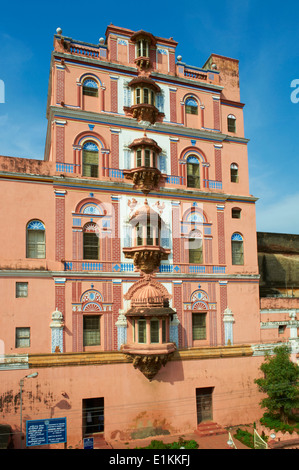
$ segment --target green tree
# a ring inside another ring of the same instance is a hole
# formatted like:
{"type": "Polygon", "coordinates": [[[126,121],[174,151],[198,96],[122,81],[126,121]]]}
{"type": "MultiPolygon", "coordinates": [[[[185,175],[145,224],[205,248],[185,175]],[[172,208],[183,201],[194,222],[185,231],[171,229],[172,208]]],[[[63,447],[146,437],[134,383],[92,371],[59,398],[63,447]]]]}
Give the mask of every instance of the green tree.
{"type": "Polygon", "coordinates": [[[260,391],[268,395],[259,403],[262,407],[267,409],[270,414],[278,414],[280,419],[283,423],[287,423],[293,408],[299,408],[299,366],[291,361],[290,356],[290,348],[284,345],[274,348],[274,356],[266,354],[264,362],[259,369],[264,373],[264,377],[256,379],[255,382],[258,386],[260,391]]]}

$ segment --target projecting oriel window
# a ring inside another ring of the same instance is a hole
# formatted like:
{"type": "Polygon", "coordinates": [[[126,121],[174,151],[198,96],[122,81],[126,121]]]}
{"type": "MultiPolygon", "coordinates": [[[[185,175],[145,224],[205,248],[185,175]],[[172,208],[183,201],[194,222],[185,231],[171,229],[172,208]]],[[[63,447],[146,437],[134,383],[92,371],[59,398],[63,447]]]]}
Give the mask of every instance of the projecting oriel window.
{"type": "Polygon", "coordinates": [[[136,46],[136,51],[137,57],[149,57],[149,45],[148,41],[144,39],[141,39],[137,41],[136,46]]]}

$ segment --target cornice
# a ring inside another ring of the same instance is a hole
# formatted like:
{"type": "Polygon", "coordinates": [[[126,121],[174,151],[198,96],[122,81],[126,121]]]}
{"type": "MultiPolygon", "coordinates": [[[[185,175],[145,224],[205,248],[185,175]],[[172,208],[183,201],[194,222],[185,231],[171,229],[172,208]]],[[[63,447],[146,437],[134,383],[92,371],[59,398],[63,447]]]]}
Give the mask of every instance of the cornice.
{"type": "MultiPolygon", "coordinates": [[[[84,178],[74,178],[67,176],[51,175],[53,176],[43,175],[36,175],[27,173],[7,172],[0,171],[0,179],[5,179],[13,181],[22,181],[52,185],[57,188],[69,190],[83,189],[106,192],[113,193],[117,192],[120,195],[131,195],[140,196],[140,191],[133,189],[132,185],[118,181],[111,181],[91,180],[84,178]]],[[[198,191],[192,191],[192,190],[161,187],[158,191],[152,191],[149,197],[153,197],[192,200],[215,203],[223,203],[227,202],[242,203],[254,203],[259,199],[251,195],[246,196],[212,192],[198,191]]]]}
{"type": "MultiPolygon", "coordinates": [[[[76,366],[83,366],[127,363],[131,363],[131,360],[124,354],[120,352],[104,352],[65,353],[45,354],[28,354],[28,362],[29,368],[57,367],[76,366]]],[[[237,346],[229,346],[211,347],[193,348],[176,351],[169,362],[182,361],[227,358],[242,357],[246,356],[248,357],[253,356],[253,348],[249,345],[239,345],[237,346]]]]}
{"type": "MultiPolygon", "coordinates": [[[[82,271],[57,271],[29,269],[27,270],[9,269],[0,269],[0,278],[8,278],[15,277],[26,278],[33,277],[54,279],[55,278],[62,278],[68,280],[72,280],[77,278],[84,279],[94,278],[106,280],[111,279],[140,279],[140,274],[136,272],[110,272],[88,271],[90,272],[82,271]]],[[[206,273],[192,274],[172,273],[156,273],[156,278],[168,280],[176,279],[177,280],[186,280],[199,279],[207,281],[209,280],[218,281],[218,280],[225,281],[259,281],[260,275],[258,274],[244,274],[240,273],[236,274],[206,273]]]]}
{"type": "MultiPolygon", "coordinates": [[[[71,108],[52,106],[49,109],[49,118],[51,121],[57,118],[69,119],[88,122],[108,126],[116,126],[127,129],[144,131],[144,126],[133,118],[129,118],[125,116],[117,115],[103,112],[99,113],[90,112],[71,108]]],[[[249,139],[231,136],[219,132],[189,128],[178,124],[156,123],[147,127],[147,133],[161,133],[177,137],[196,138],[200,140],[208,140],[220,143],[227,141],[236,143],[247,144],[249,139]]]]}
{"type": "MultiPolygon", "coordinates": [[[[136,67],[132,67],[119,64],[112,62],[95,59],[83,56],[77,56],[72,54],[53,51],[52,53],[52,57],[64,58],[65,63],[80,63],[94,66],[100,69],[105,69],[108,71],[118,71],[123,74],[126,73],[132,75],[138,75],[138,70],[136,67]]],[[[158,81],[162,81],[178,85],[180,84],[194,88],[203,88],[208,91],[215,92],[221,92],[224,87],[219,85],[208,84],[203,81],[196,82],[190,79],[182,77],[178,77],[174,75],[168,75],[160,73],[156,71],[152,71],[150,75],[158,81]]]]}

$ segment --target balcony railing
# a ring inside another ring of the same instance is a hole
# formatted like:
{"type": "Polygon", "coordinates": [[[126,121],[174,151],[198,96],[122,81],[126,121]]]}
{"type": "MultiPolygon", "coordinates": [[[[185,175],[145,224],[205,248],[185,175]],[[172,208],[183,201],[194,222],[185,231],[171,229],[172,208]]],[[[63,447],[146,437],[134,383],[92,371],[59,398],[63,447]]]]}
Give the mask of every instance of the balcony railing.
{"type": "Polygon", "coordinates": [[[94,49],[89,47],[86,47],[72,44],[71,46],[70,44],[70,53],[78,55],[93,58],[97,58],[99,57],[99,53],[98,49],[94,49]]]}
{"type": "MultiPolygon", "coordinates": [[[[165,185],[174,186],[186,186],[186,178],[182,176],[171,175],[167,175],[165,181],[165,185]]],[[[123,180],[124,176],[123,169],[111,168],[103,168],[104,172],[109,178],[117,180],[123,180]]],[[[56,172],[68,173],[72,174],[75,173],[75,167],[79,165],[68,163],[56,163],[56,172]]],[[[205,188],[222,190],[222,182],[218,181],[203,179],[203,188],[197,188],[199,189],[203,189],[205,188]]]]}
{"type": "MultiPolygon", "coordinates": [[[[118,262],[120,263],[103,261],[73,260],[73,261],[64,261],[64,271],[85,272],[134,272],[134,263],[118,262]]],[[[159,269],[159,273],[188,274],[225,274],[225,266],[213,265],[182,264],[160,264],[159,269]]]]}

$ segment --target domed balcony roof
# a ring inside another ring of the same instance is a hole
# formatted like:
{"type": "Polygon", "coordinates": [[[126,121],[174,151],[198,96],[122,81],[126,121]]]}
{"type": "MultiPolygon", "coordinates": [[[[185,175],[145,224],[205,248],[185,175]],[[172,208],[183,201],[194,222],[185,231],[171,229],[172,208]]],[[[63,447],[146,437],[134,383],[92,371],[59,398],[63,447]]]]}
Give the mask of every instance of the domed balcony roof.
{"type": "Polygon", "coordinates": [[[156,141],[152,139],[147,137],[145,133],[144,136],[142,138],[138,138],[133,141],[128,147],[131,149],[141,147],[150,147],[154,149],[157,153],[160,153],[162,150],[159,146],[156,141]]]}
{"type": "Polygon", "coordinates": [[[130,37],[131,41],[135,42],[136,41],[139,39],[148,39],[152,45],[156,44],[156,39],[153,35],[152,33],[147,32],[143,30],[140,30],[136,32],[130,37]]]}
{"type": "Polygon", "coordinates": [[[169,307],[169,299],[171,296],[165,288],[158,282],[149,277],[148,279],[139,281],[133,288],[133,292],[126,295],[125,298],[130,298],[131,302],[131,307],[125,314],[129,316],[160,316],[171,315],[175,313],[174,310],[169,307]]]}
{"type": "Polygon", "coordinates": [[[143,86],[147,86],[153,88],[158,94],[161,90],[160,88],[155,82],[155,81],[148,77],[142,75],[133,79],[129,82],[128,86],[132,87],[143,86]]]}
{"type": "Polygon", "coordinates": [[[138,221],[142,221],[146,222],[149,219],[151,219],[153,223],[156,221],[158,222],[162,220],[159,214],[149,206],[147,199],[145,199],[144,204],[136,209],[135,210],[130,218],[131,222],[134,218],[134,222],[138,221]]]}

